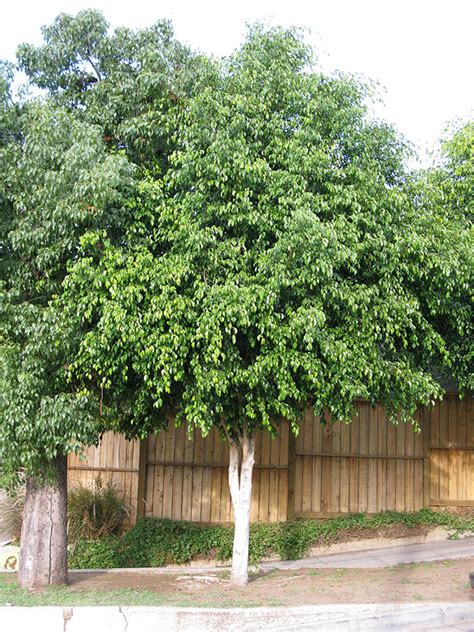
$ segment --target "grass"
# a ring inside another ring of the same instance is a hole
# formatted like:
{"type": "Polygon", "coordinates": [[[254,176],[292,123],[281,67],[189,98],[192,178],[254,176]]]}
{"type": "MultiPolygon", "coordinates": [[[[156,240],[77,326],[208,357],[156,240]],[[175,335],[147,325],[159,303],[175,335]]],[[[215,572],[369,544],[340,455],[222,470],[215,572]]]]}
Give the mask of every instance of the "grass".
{"type": "Polygon", "coordinates": [[[150,591],[135,589],[124,589],[109,591],[100,590],[88,591],[72,591],[68,586],[54,587],[49,587],[42,592],[34,593],[19,587],[16,582],[4,575],[0,575],[0,606],[71,606],[91,605],[110,606],[123,606],[127,605],[142,606],[158,606],[167,605],[166,597],[150,591]]]}
{"type": "Polygon", "coordinates": [[[425,600],[425,597],[418,593],[413,593],[412,595],[412,599],[415,601],[421,601],[425,600]]]}
{"type": "MultiPolygon", "coordinates": [[[[46,606],[74,607],[79,606],[130,606],[219,607],[223,608],[236,607],[286,606],[307,604],[336,603],[341,602],[341,592],[347,596],[356,594],[354,603],[365,603],[369,600],[384,602],[437,601],[453,596],[455,601],[468,600],[469,584],[466,580],[470,566],[469,560],[457,560],[448,566],[443,563],[420,563],[382,569],[311,569],[294,576],[287,571],[278,571],[252,576],[249,585],[242,589],[234,589],[226,581],[216,584],[205,584],[190,576],[189,581],[176,581],[184,576],[172,574],[150,576],[146,579],[139,574],[132,577],[128,574],[112,574],[106,577],[94,574],[74,576],[70,586],[50,587],[40,592],[32,592],[19,588],[14,574],[0,574],[0,607],[9,606],[21,607],[46,606]]],[[[353,601],[349,596],[348,603],[353,601]]]]}
{"type": "MultiPolygon", "coordinates": [[[[176,593],[165,595],[143,589],[126,588],[114,590],[71,590],[70,586],[49,587],[40,592],[31,592],[18,586],[16,581],[4,574],[0,576],[0,607],[10,606],[17,607],[56,606],[66,607],[89,606],[155,606],[196,607],[196,598],[192,595],[176,595],[176,593]]],[[[265,599],[265,604],[256,600],[238,600],[226,598],[209,591],[206,600],[199,600],[199,607],[222,608],[273,606],[283,606],[284,602],[275,598],[265,599]]]]}

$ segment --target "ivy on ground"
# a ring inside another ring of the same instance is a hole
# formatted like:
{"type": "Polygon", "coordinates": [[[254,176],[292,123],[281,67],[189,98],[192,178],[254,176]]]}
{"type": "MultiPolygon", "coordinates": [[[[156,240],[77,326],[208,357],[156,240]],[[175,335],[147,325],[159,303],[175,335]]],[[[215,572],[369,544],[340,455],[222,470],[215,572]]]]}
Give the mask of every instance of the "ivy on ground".
{"type": "MultiPolygon", "coordinates": [[[[204,526],[188,522],[165,519],[145,518],[138,521],[132,529],[120,537],[80,541],[69,561],[70,568],[124,568],[157,567],[174,564],[183,564],[196,560],[227,561],[232,555],[233,527],[226,525],[204,526]]],[[[474,532],[474,519],[443,512],[436,512],[424,509],[414,513],[384,512],[373,515],[357,514],[323,520],[301,520],[277,523],[258,523],[251,526],[250,535],[250,562],[256,564],[267,557],[277,557],[281,559],[299,559],[305,556],[313,546],[326,545],[343,539],[348,530],[376,530],[397,525],[412,528],[420,526],[442,526],[452,531],[453,536],[465,532],[474,532]]]]}

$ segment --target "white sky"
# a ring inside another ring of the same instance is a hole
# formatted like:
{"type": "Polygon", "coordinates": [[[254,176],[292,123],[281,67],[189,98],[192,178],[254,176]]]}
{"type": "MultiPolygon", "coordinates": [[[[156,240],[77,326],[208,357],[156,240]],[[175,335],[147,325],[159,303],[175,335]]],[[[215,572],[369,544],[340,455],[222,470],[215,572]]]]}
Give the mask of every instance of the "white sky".
{"type": "Polygon", "coordinates": [[[301,26],[311,30],[307,38],[318,50],[320,67],[327,72],[336,69],[362,74],[380,82],[386,91],[382,94],[385,106],[378,114],[391,122],[423,151],[435,146],[447,123],[454,119],[472,116],[474,104],[473,60],[474,0],[261,0],[228,2],[207,0],[163,0],[159,2],[136,0],[121,2],[110,0],[10,0],[4,0],[0,15],[0,58],[13,59],[16,47],[22,41],[41,43],[40,26],[51,22],[59,12],[75,13],[84,8],[100,8],[113,26],[124,25],[132,27],[146,26],[161,18],[170,18],[174,25],[176,36],[196,49],[218,55],[230,54],[242,42],[246,23],[263,20],[270,24],[301,26]]]}

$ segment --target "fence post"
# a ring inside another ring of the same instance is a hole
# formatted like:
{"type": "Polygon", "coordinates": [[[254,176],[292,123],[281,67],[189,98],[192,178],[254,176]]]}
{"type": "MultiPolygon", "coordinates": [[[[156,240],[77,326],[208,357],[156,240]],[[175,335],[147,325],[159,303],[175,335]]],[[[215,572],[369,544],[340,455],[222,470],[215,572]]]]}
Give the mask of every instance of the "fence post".
{"type": "Polygon", "coordinates": [[[424,405],[421,412],[422,422],[423,444],[423,507],[429,509],[431,500],[431,425],[430,421],[431,415],[429,410],[424,405]]]}
{"type": "Polygon", "coordinates": [[[148,441],[146,437],[145,439],[140,439],[139,453],[138,476],[137,505],[137,519],[145,516],[146,500],[146,480],[147,458],[147,445],[148,441]]]}
{"type": "Polygon", "coordinates": [[[288,442],[288,487],[287,510],[287,521],[291,521],[295,519],[295,482],[296,460],[296,438],[291,429],[291,425],[288,424],[289,439],[288,442]]]}

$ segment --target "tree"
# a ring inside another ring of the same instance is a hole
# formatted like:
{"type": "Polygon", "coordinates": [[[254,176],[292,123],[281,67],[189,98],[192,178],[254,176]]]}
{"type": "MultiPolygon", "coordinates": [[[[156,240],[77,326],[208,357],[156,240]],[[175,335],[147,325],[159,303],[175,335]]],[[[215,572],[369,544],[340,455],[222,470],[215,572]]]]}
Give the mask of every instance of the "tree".
{"type": "Polygon", "coordinates": [[[82,238],[82,256],[71,268],[61,300],[66,314],[85,331],[71,372],[86,388],[99,391],[117,419],[117,427],[130,437],[143,436],[166,426],[170,417],[199,428],[205,436],[214,425],[230,445],[229,484],[236,521],[231,580],[238,585],[247,583],[249,521],[255,432],[262,430],[277,433],[280,419],[288,419],[294,432],[308,402],[325,419],[350,420],[355,397],[383,404],[392,418],[411,421],[418,403],[428,404],[443,392],[432,366],[448,366],[453,372],[452,345],[468,327],[464,311],[455,324],[445,317],[454,297],[467,295],[466,234],[420,201],[420,184],[411,180],[404,167],[405,148],[391,127],[367,117],[368,88],[349,76],[323,76],[311,67],[311,53],[296,31],[252,29],[240,51],[217,65],[211,82],[177,110],[176,148],[165,171],[145,173],[133,205],[133,219],[123,243],[113,243],[106,230],[90,233],[82,238]]]}
{"type": "Polygon", "coordinates": [[[61,286],[68,264],[75,256],[78,236],[93,226],[108,225],[111,232],[120,225],[121,211],[132,174],[128,161],[120,155],[108,155],[99,130],[76,120],[66,112],[45,104],[23,105],[19,120],[22,140],[10,143],[0,152],[3,165],[3,240],[1,345],[0,452],[3,484],[12,487],[26,479],[26,496],[21,545],[19,580],[21,585],[36,587],[49,583],[64,583],[67,571],[66,505],[66,456],[82,446],[97,442],[102,429],[97,406],[68,380],[67,363],[74,357],[79,333],[61,319],[50,302],[61,286]]]}
{"type": "Polygon", "coordinates": [[[474,172],[474,121],[469,121],[455,126],[450,135],[441,145],[441,164],[437,165],[431,175],[443,196],[440,202],[446,209],[452,213],[455,220],[464,219],[467,224],[472,223],[474,212],[474,196],[473,192],[474,172]]]}
{"type": "Polygon", "coordinates": [[[44,43],[38,47],[22,43],[17,52],[19,66],[26,74],[30,83],[46,92],[57,104],[90,123],[99,126],[109,150],[122,150],[134,164],[143,165],[152,161],[155,169],[166,164],[167,157],[173,149],[168,113],[177,107],[208,76],[211,65],[204,56],[195,54],[176,40],[170,22],[162,20],[148,28],[135,30],[122,27],[110,32],[109,25],[100,11],[82,10],[75,16],[60,14],[51,25],[42,28],[44,43]]]}
{"type": "Polygon", "coordinates": [[[474,234],[472,224],[474,216],[474,122],[469,122],[452,127],[448,137],[441,143],[440,161],[423,174],[419,182],[421,188],[416,195],[425,208],[429,208],[432,219],[430,230],[433,239],[446,248],[445,244],[449,243],[449,251],[457,251],[459,260],[464,263],[462,275],[454,275],[449,278],[442,272],[445,262],[445,251],[434,249],[428,266],[431,272],[424,289],[427,302],[435,300],[437,304],[435,310],[438,326],[450,350],[451,364],[443,370],[441,366],[437,368],[438,374],[445,380],[449,380],[455,371],[459,383],[465,391],[474,389],[473,361],[474,357],[472,319],[472,282],[474,234]]]}
{"type": "Polygon", "coordinates": [[[86,231],[102,229],[114,243],[122,243],[133,210],[129,204],[137,175],[153,157],[153,169],[157,173],[173,149],[171,128],[167,126],[168,112],[177,107],[191,85],[190,77],[201,62],[175,41],[169,24],[163,22],[143,31],[118,30],[108,35],[108,26],[100,12],[84,11],[74,17],[61,14],[53,25],[44,29],[45,44],[37,48],[23,44],[18,51],[19,66],[26,72],[30,84],[42,89],[42,97],[15,102],[10,91],[15,69],[6,63],[0,68],[0,164],[3,178],[0,184],[1,248],[2,255],[0,351],[0,460],[3,486],[13,488],[25,479],[27,490],[21,543],[20,584],[31,588],[67,581],[66,494],[66,454],[97,442],[106,425],[99,399],[90,397],[69,375],[68,366],[76,354],[82,332],[75,321],[62,318],[53,299],[60,295],[68,267],[80,256],[79,239],[86,231]]]}

